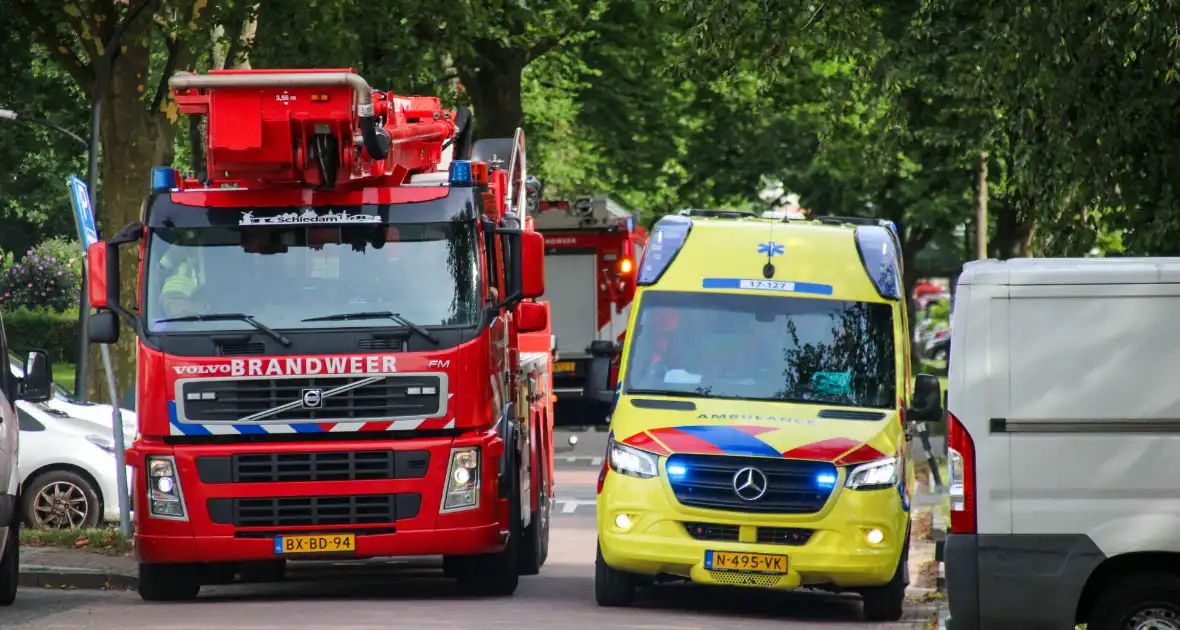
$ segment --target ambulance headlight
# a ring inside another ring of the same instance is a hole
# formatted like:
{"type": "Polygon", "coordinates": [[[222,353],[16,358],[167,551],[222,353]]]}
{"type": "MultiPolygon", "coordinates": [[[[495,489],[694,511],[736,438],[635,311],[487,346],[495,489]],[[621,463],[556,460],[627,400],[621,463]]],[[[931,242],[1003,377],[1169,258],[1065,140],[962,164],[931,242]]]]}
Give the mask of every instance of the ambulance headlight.
{"type": "Polygon", "coordinates": [[[852,469],[847,478],[846,487],[858,490],[872,490],[893,487],[900,477],[899,462],[897,458],[891,457],[860,465],[852,469]]]}

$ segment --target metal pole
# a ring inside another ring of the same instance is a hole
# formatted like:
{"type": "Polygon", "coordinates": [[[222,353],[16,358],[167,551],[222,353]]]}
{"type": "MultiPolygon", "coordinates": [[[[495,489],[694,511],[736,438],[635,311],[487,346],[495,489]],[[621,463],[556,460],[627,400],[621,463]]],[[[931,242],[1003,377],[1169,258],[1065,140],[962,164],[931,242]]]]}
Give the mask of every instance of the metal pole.
{"type": "Polygon", "coordinates": [[[50,121],[29,116],[13,110],[7,109],[0,109],[0,119],[6,119],[18,122],[29,123],[38,125],[52,129],[66,135],[77,142],[84,148],[88,149],[89,145],[85,139],[66,128],[50,121]]]}

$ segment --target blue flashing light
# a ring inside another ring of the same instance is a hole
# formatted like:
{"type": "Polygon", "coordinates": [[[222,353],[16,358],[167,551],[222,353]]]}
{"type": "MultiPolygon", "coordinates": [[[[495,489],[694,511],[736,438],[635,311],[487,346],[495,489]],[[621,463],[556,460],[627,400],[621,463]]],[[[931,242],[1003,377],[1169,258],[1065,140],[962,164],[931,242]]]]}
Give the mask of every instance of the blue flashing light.
{"type": "Polygon", "coordinates": [[[685,466],[681,464],[671,464],[666,467],[666,470],[670,478],[679,479],[683,477],[687,474],[687,470],[685,466]]]}
{"type": "Polygon", "coordinates": [[[157,192],[170,190],[176,187],[176,182],[175,171],[169,167],[157,167],[152,169],[151,180],[151,189],[157,192]]]}
{"type": "Polygon", "coordinates": [[[833,487],[836,482],[836,475],[829,473],[822,473],[816,476],[816,482],[820,487],[829,488],[833,487]]]}
{"type": "Polygon", "coordinates": [[[883,226],[861,226],[856,229],[856,239],[861,259],[867,273],[881,296],[886,299],[897,300],[901,298],[900,258],[893,235],[883,226]]]}
{"type": "Polygon", "coordinates": [[[473,178],[471,162],[466,160],[453,160],[449,166],[449,182],[451,187],[469,187],[473,185],[473,178]]]}
{"type": "Polygon", "coordinates": [[[638,285],[652,285],[661,277],[683,246],[692,227],[692,221],[689,217],[678,215],[667,215],[659,220],[655,225],[647,248],[644,252],[637,281],[638,285]]]}

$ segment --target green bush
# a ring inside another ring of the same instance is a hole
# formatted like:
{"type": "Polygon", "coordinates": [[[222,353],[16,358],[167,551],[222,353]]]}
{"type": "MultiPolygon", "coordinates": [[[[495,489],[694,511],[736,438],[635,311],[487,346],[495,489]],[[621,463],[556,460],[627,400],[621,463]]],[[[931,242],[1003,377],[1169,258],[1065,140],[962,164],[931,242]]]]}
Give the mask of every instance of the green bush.
{"type": "Polygon", "coordinates": [[[58,238],[46,241],[29,251],[18,262],[6,257],[4,268],[0,276],[0,305],[7,309],[23,307],[37,309],[41,308],[62,311],[78,306],[82,267],[80,246],[76,243],[65,239],[58,238]]]}
{"type": "Polygon", "coordinates": [[[22,352],[32,349],[41,349],[47,351],[55,362],[77,363],[78,331],[78,313],[77,308],[62,312],[40,309],[17,308],[4,310],[4,324],[7,340],[12,350],[22,352]]]}

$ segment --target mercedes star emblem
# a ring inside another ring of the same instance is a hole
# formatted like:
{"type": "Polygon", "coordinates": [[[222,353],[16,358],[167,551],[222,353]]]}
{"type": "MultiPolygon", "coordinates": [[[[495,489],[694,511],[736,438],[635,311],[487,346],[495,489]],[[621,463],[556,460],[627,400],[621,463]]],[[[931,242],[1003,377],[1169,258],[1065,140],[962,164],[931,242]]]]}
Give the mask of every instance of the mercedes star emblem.
{"type": "Polygon", "coordinates": [[[746,467],[739,470],[733,477],[733,487],[736,495],[740,498],[747,501],[754,501],[760,498],[765,494],[768,484],[765,474],[756,468],[746,467]]]}

